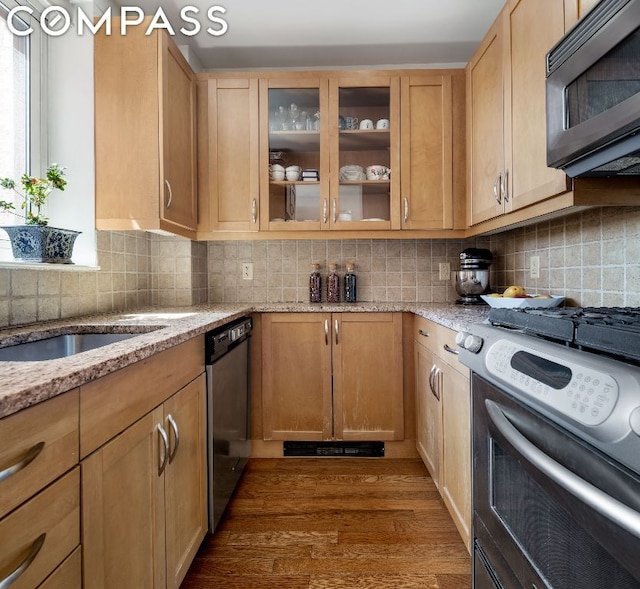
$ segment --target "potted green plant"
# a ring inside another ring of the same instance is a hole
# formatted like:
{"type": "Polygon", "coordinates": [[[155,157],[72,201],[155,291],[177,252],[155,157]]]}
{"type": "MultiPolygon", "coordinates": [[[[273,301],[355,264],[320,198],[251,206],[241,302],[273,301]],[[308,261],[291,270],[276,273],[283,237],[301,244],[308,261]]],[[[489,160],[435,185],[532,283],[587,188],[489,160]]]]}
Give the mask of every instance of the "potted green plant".
{"type": "Polygon", "coordinates": [[[51,164],[47,170],[44,178],[32,177],[25,173],[20,178],[22,192],[18,191],[16,181],[8,177],[0,178],[0,187],[15,191],[22,200],[20,207],[25,214],[17,213],[14,203],[0,199],[0,209],[12,212],[26,221],[23,225],[9,225],[0,227],[9,235],[14,258],[19,261],[29,262],[62,263],[72,263],[71,259],[75,239],[81,232],[48,226],[48,219],[42,212],[42,207],[54,190],[64,191],[67,184],[64,169],[57,164],[51,164]]]}

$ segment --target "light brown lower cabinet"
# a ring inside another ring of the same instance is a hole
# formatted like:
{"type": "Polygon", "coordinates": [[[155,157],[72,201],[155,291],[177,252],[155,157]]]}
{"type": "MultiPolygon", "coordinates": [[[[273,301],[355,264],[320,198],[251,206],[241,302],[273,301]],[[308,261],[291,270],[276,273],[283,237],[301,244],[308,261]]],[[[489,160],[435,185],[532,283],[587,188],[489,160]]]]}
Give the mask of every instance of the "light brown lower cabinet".
{"type": "Polygon", "coordinates": [[[470,407],[470,379],[468,369],[459,363],[456,355],[446,350],[455,350],[455,332],[420,317],[416,317],[415,327],[416,405],[416,447],[440,492],[458,530],[466,545],[470,548],[471,504],[471,430],[470,407]]]}
{"type": "Polygon", "coordinates": [[[404,432],[402,354],[402,313],[268,313],[262,315],[262,359],[263,439],[269,440],[315,441],[328,440],[353,440],[372,441],[403,440],[404,432]]]}
{"type": "Polygon", "coordinates": [[[76,467],[47,487],[0,521],[0,581],[3,587],[11,585],[11,589],[31,589],[40,585],[49,575],[54,573],[67,557],[80,543],[80,469],[76,467]]]}
{"type": "Polygon", "coordinates": [[[88,589],[113,589],[126,587],[165,588],[178,588],[207,530],[206,482],[205,377],[203,373],[162,404],[145,415],[82,461],[82,511],[83,515],[84,587],[88,589]]]}
{"type": "Polygon", "coordinates": [[[11,585],[11,589],[31,589],[38,586],[50,589],[74,589],[73,578],[80,578],[80,561],[75,568],[68,564],[72,552],[79,554],[80,534],[80,474],[78,466],[79,438],[78,420],[79,408],[78,388],[0,419],[0,546],[0,588],[11,585]]]}
{"type": "Polygon", "coordinates": [[[59,565],[56,569],[37,589],[82,589],[82,552],[79,546],[64,562],[59,565]]]}

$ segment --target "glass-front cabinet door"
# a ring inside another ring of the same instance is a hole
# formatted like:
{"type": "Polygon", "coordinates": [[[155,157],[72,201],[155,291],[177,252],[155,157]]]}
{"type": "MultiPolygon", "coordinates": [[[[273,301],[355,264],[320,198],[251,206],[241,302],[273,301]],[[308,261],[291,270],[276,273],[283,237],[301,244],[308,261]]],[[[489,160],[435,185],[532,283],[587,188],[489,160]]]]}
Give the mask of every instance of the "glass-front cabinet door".
{"type": "Polygon", "coordinates": [[[399,129],[400,125],[399,110],[400,82],[397,76],[378,76],[374,74],[361,77],[330,79],[329,135],[331,148],[331,179],[329,224],[332,229],[347,230],[387,230],[400,228],[399,177],[399,129]]]}
{"type": "Polygon", "coordinates": [[[260,79],[261,153],[260,161],[261,211],[261,228],[272,231],[307,230],[319,230],[329,226],[329,170],[328,113],[328,79],[260,79]]]}

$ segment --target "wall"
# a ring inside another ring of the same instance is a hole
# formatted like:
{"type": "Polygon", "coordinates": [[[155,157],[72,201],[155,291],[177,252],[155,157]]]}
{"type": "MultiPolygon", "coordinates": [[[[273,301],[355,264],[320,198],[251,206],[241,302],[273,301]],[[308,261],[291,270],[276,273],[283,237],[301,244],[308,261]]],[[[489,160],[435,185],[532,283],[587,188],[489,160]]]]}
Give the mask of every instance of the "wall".
{"type": "Polygon", "coordinates": [[[181,306],[204,303],[208,302],[207,281],[207,244],[203,242],[192,242],[184,238],[165,235],[150,234],[151,260],[151,304],[158,306],[181,306]]]}
{"type": "Polygon", "coordinates": [[[236,241],[210,242],[208,256],[209,302],[308,302],[308,282],[311,262],[320,262],[324,282],[329,262],[337,262],[339,275],[344,276],[346,261],[355,260],[358,282],[358,301],[442,302],[455,300],[457,296],[448,280],[439,280],[438,273],[439,262],[450,262],[452,270],[458,268],[459,252],[466,247],[476,244],[476,240],[465,242],[458,240],[367,240],[340,241],[316,240],[311,241],[291,240],[277,241],[236,241]],[[252,262],[254,266],[254,280],[242,280],[241,275],[242,262],[252,262]]]}
{"type": "Polygon", "coordinates": [[[571,305],[592,306],[640,306],[640,208],[625,208],[607,207],[592,210],[496,235],[490,237],[490,248],[497,259],[493,267],[492,286],[502,289],[511,284],[523,284],[531,292],[546,292],[567,296],[571,305]],[[539,279],[529,278],[530,255],[540,255],[541,274],[539,279]]]}
{"type": "Polygon", "coordinates": [[[141,232],[118,232],[98,231],[97,236],[97,253],[99,269],[68,266],[53,267],[49,265],[39,268],[32,266],[21,268],[16,266],[0,268],[0,326],[19,325],[66,318],[82,315],[135,309],[151,305],[180,306],[207,302],[206,267],[207,246],[203,243],[192,243],[185,238],[163,236],[141,232]]]}

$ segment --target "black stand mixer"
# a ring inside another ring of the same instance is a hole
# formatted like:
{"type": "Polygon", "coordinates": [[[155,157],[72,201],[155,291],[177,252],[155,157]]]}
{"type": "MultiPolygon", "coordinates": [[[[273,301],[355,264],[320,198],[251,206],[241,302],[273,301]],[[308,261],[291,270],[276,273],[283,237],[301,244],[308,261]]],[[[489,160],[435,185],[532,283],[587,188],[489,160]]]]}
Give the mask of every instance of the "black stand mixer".
{"type": "Polygon", "coordinates": [[[452,282],[460,298],[455,303],[469,305],[486,304],[479,296],[490,292],[489,279],[489,266],[492,264],[493,258],[492,252],[487,249],[475,248],[467,248],[460,253],[460,270],[452,272],[452,282]]]}

